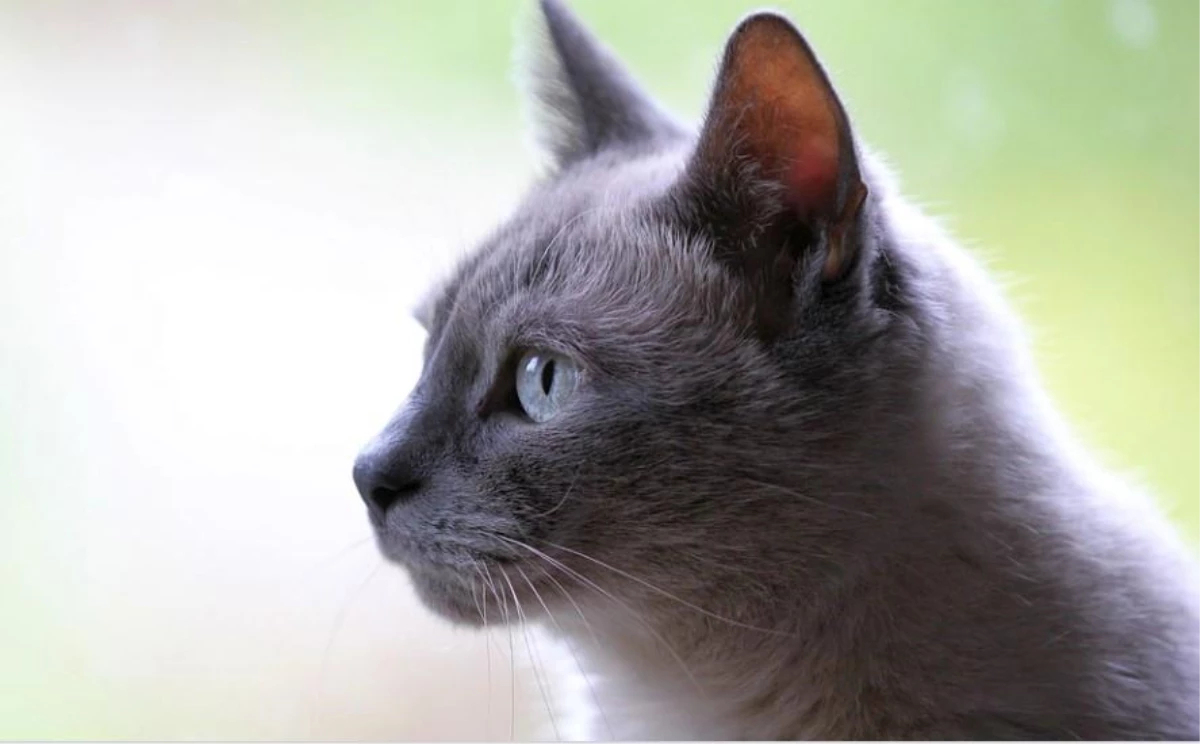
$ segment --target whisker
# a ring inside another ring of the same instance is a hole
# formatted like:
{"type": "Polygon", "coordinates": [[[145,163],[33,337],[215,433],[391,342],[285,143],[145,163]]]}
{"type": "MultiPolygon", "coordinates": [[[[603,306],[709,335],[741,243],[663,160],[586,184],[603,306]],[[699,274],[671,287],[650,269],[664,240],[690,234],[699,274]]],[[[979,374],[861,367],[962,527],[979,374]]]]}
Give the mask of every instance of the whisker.
{"type": "MultiPolygon", "coordinates": [[[[569,634],[565,633],[557,619],[550,610],[540,593],[524,571],[516,565],[517,570],[558,630],[589,690],[592,699],[603,720],[610,739],[614,738],[613,730],[589,676],[581,663],[569,634]]],[[[561,584],[547,574],[550,579],[571,603],[579,614],[581,619],[591,632],[591,628],[579,607],[564,589],[561,584]]]]}
{"type": "Polygon", "coordinates": [[[531,552],[568,575],[599,593],[623,609],[660,643],[668,652],[688,678],[690,682],[701,695],[706,695],[705,691],[675,648],[651,625],[626,603],[578,572],[543,552],[521,541],[506,537],[494,532],[491,536],[508,542],[531,552]]]}
{"type": "Polygon", "coordinates": [[[598,648],[602,648],[599,639],[587,618],[578,604],[560,581],[557,580],[553,575],[548,573],[545,577],[553,583],[559,591],[573,607],[579,616],[594,644],[598,648]]]}
{"type": "Polygon", "coordinates": [[[743,478],[748,482],[758,486],[773,489],[795,498],[817,506],[873,520],[878,518],[877,515],[831,503],[777,484],[751,479],[743,478]]]}
{"type": "Polygon", "coordinates": [[[583,465],[582,464],[577,468],[576,473],[563,496],[557,504],[547,511],[535,516],[536,519],[541,519],[553,513],[559,509],[565,504],[578,481],[579,477],[582,472],[583,465]]]}
{"type": "Polygon", "coordinates": [[[353,542],[328,556],[319,559],[310,566],[302,569],[305,579],[311,581],[319,573],[330,568],[344,558],[373,541],[373,537],[369,535],[353,542]]]}
{"type": "Polygon", "coordinates": [[[515,741],[516,682],[515,665],[515,652],[513,640],[511,619],[509,615],[507,598],[503,598],[497,587],[486,562],[483,566],[492,592],[498,604],[502,604],[504,616],[504,624],[508,632],[509,646],[510,688],[510,700],[509,741],[515,741]]]}
{"type": "Polygon", "coordinates": [[[554,246],[565,234],[568,229],[576,222],[603,209],[605,205],[602,205],[583,210],[566,221],[557,231],[540,253],[535,266],[535,271],[539,274],[543,272],[550,253],[554,246]]]}
{"type": "MultiPolygon", "coordinates": [[[[475,584],[472,582],[472,598],[483,622],[483,626],[485,642],[486,676],[487,693],[486,697],[485,728],[484,735],[488,737],[492,715],[492,697],[493,687],[492,683],[491,642],[490,628],[487,623],[487,616],[486,607],[487,599],[485,594],[481,601],[475,590],[475,584]]],[[[483,583],[484,579],[482,571],[478,563],[474,563],[473,569],[480,582],[479,591],[484,592],[483,583]]]]}
{"type": "Polygon", "coordinates": [[[381,557],[376,564],[363,580],[350,594],[335,618],[334,624],[322,655],[322,661],[317,684],[316,699],[310,719],[310,729],[314,727],[316,722],[312,719],[319,716],[323,705],[325,680],[328,673],[332,650],[337,637],[343,626],[351,608],[369,584],[385,564],[381,557]]]}
{"type": "Polygon", "coordinates": [[[680,604],[711,618],[739,628],[785,637],[794,637],[794,634],[773,629],[759,627],[721,616],[676,596],[654,585],[647,581],[593,557],[570,548],[546,540],[542,540],[547,546],[569,553],[615,573],[680,604]]]}
{"type": "Polygon", "coordinates": [[[501,576],[508,585],[516,609],[537,685],[541,694],[545,708],[555,734],[555,741],[561,741],[561,737],[555,716],[553,712],[539,666],[541,666],[540,654],[535,651],[536,644],[531,644],[527,619],[511,580],[505,572],[501,572],[501,576]]]}

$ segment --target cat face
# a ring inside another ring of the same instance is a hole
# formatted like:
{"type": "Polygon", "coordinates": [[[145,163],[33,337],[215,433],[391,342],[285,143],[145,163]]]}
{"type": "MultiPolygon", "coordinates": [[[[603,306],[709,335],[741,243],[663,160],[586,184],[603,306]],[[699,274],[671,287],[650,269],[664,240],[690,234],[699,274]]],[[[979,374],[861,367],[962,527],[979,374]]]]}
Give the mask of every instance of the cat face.
{"type": "Polygon", "coordinates": [[[353,472],[383,554],[407,568],[423,601],[452,620],[468,623],[501,620],[510,596],[534,615],[564,602],[569,587],[629,598],[666,593],[693,597],[725,572],[736,576],[750,555],[779,549],[765,537],[787,524],[787,543],[834,531],[851,510],[812,485],[838,465],[830,459],[844,443],[838,437],[868,398],[854,373],[886,317],[863,298],[872,270],[861,239],[865,189],[844,112],[805,42],[786,20],[772,15],[752,16],[732,35],[704,127],[697,139],[659,110],[560,4],[545,2],[542,14],[550,44],[534,81],[557,126],[543,136],[557,168],[427,302],[420,318],[428,331],[423,372],[408,401],[358,458],[353,472]]]}

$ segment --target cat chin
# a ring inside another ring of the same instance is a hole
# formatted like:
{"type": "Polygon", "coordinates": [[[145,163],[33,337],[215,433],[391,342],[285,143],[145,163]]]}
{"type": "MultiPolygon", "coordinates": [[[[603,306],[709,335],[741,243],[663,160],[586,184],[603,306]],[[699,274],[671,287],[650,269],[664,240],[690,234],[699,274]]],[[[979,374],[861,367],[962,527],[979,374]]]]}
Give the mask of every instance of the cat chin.
{"type": "Polygon", "coordinates": [[[409,567],[407,571],[419,599],[431,611],[455,624],[477,628],[508,625],[519,620],[536,621],[543,618],[547,612],[544,603],[553,599],[540,590],[538,595],[515,581],[511,585],[503,578],[504,572],[498,567],[493,567],[491,572],[493,589],[479,579],[463,577],[456,573],[437,570],[422,570],[409,567]],[[515,609],[520,605],[520,613],[515,609]]]}
{"type": "Polygon", "coordinates": [[[472,592],[472,588],[459,581],[446,580],[447,578],[409,569],[410,579],[419,598],[426,607],[438,615],[458,625],[480,627],[496,623],[491,616],[485,624],[483,607],[479,604],[478,591],[472,592]]]}

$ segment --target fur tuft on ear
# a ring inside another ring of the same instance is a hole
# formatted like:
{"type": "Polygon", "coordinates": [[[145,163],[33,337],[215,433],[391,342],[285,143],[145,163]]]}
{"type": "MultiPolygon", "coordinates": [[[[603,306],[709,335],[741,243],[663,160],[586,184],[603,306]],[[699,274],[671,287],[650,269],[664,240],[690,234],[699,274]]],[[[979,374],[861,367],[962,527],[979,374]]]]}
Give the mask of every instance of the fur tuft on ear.
{"type": "Polygon", "coordinates": [[[562,168],[609,148],[638,148],[686,136],[685,130],[647,95],[611,52],[592,35],[561,0],[539,0],[533,19],[526,23],[528,37],[519,45],[518,82],[525,91],[534,137],[539,147],[550,155],[556,167],[562,168]]]}

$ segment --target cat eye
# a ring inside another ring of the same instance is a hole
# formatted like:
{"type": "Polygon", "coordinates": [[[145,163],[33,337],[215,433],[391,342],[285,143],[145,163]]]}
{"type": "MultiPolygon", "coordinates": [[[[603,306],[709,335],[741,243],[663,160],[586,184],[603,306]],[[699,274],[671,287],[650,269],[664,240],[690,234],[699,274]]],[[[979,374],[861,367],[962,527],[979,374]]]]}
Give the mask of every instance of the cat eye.
{"type": "Polygon", "coordinates": [[[574,391],[578,382],[579,372],[574,362],[560,355],[543,351],[528,351],[520,358],[516,373],[516,391],[519,402],[526,415],[535,422],[545,422],[556,415],[574,391]]]}

